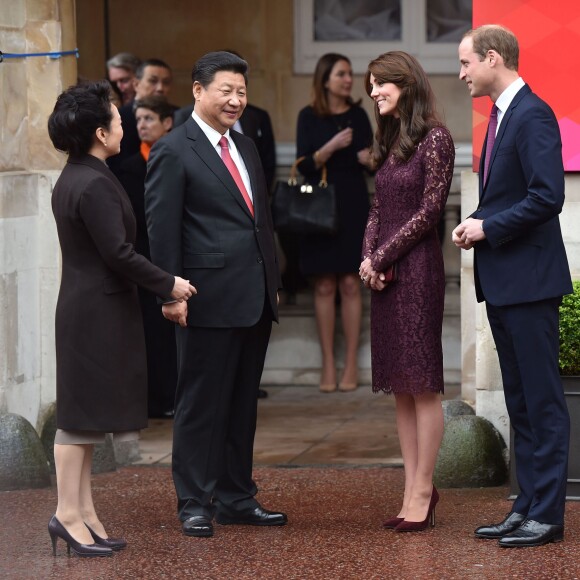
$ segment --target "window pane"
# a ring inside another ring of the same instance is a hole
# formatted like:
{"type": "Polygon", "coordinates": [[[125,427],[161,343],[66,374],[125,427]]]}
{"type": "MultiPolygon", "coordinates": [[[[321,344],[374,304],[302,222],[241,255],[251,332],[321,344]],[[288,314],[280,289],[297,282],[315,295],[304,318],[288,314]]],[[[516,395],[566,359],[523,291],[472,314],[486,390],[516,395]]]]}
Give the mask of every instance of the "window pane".
{"type": "Polygon", "coordinates": [[[401,40],[401,0],[315,0],[314,5],[315,29],[314,36],[316,41],[366,41],[389,40],[401,40]]]}
{"type": "Polygon", "coordinates": [[[427,0],[426,6],[427,10],[427,38],[428,42],[459,43],[464,33],[468,31],[472,26],[472,0],[427,0]]]}

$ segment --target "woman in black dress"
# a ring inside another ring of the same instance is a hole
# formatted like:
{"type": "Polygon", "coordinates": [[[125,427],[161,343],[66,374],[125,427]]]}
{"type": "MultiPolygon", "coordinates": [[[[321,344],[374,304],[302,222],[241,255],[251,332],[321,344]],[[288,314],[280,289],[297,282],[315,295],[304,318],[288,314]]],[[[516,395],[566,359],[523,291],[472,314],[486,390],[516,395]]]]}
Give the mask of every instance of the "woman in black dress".
{"type": "Polygon", "coordinates": [[[336,391],[337,381],[334,353],[334,335],[336,311],[336,292],[340,293],[341,317],[346,346],[345,365],[339,384],[339,390],[348,391],[357,388],[357,362],[361,316],[361,287],[357,274],[364,231],[369,208],[369,197],[364,171],[370,167],[371,161],[369,149],[372,141],[372,129],[366,112],[351,99],[353,77],[350,61],[346,56],[331,53],[322,56],[318,62],[313,79],[313,99],[311,104],[300,111],[297,126],[297,157],[307,157],[297,166],[310,182],[319,182],[321,166],[326,165],[328,173],[328,182],[335,187],[338,202],[339,230],[336,236],[308,236],[303,239],[300,262],[303,273],[314,278],[314,297],[317,325],[322,354],[321,392],[336,391]]]}
{"type": "Polygon", "coordinates": [[[136,223],[129,199],[122,187],[105,163],[107,157],[118,153],[123,132],[117,108],[110,103],[110,85],[106,80],[95,83],[71,87],[60,95],[48,122],[49,135],[55,148],[69,154],[68,160],[54,188],[52,204],[62,255],[62,276],[56,312],[56,383],[57,429],[54,448],[58,498],[57,509],[48,526],[55,556],[57,539],[62,538],[73,552],[81,556],[106,556],[126,546],[125,540],[109,538],[96,513],[91,491],[91,467],[94,444],[104,440],[105,433],[110,432],[127,440],[136,437],[138,430],[147,426],[147,411],[145,344],[136,285],[141,285],[162,298],[185,301],[197,291],[188,281],[165,272],[135,252],[136,223]]]}

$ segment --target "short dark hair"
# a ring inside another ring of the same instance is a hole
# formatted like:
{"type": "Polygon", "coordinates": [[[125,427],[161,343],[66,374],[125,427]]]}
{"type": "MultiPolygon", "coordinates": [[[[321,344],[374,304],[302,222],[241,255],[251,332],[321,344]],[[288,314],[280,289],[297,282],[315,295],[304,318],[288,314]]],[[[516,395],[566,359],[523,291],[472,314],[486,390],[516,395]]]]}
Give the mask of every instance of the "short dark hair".
{"type": "Polygon", "coordinates": [[[155,58],[151,58],[143,61],[141,63],[138,67],[135,73],[136,78],[140,80],[143,78],[144,73],[147,66],[154,66],[163,68],[167,69],[172,74],[172,69],[166,62],[160,59],[155,58]]]}
{"type": "Polygon", "coordinates": [[[244,78],[246,85],[248,84],[248,63],[240,57],[228,51],[218,51],[208,53],[201,57],[195,64],[192,71],[192,81],[200,83],[205,89],[213,81],[216,73],[222,71],[227,71],[242,74],[244,78]]]}
{"type": "Polygon", "coordinates": [[[55,148],[71,155],[76,156],[88,153],[94,143],[96,130],[101,127],[109,131],[113,117],[111,101],[111,84],[105,80],[95,82],[78,84],[70,87],[58,96],[53,112],[48,119],[48,130],[49,136],[55,148]]]}
{"type": "Polygon", "coordinates": [[[151,95],[140,99],[136,100],[134,104],[134,110],[141,107],[148,109],[154,112],[159,116],[160,120],[167,118],[173,117],[173,107],[168,102],[166,98],[158,95],[151,95]]]}

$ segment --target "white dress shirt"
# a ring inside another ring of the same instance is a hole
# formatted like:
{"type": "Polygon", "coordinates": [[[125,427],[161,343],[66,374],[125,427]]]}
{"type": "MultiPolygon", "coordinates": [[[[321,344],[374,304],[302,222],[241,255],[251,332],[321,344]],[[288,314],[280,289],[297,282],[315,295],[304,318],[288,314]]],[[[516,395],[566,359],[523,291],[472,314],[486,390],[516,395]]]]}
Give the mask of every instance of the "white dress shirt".
{"type": "MultiPolygon", "coordinates": [[[[233,140],[229,136],[230,131],[228,129],[223,136],[227,138],[229,145],[229,149],[230,155],[237,168],[250,198],[253,203],[253,195],[250,182],[249,174],[244,162],[237,149],[233,140]]],[[[204,133],[221,158],[221,147],[219,144],[222,135],[200,118],[198,114],[194,110],[192,113],[192,117],[204,133]]]]}
{"type": "Polygon", "coordinates": [[[521,88],[526,84],[520,76],[518,79],[511,83],[501,94],[496,101],[495,104],[498,109],[497,118],[498,116],[498,121],[496,131],[496,136],[499,128],[505,112],[506,112],[514,98],[521,88]]]}

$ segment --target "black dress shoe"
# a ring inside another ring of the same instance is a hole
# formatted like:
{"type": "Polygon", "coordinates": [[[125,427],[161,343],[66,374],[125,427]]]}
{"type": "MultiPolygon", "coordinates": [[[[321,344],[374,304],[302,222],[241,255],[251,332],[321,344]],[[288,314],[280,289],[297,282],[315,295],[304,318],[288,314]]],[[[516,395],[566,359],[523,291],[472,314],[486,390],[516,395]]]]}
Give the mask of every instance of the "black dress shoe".
{"type": "Polygon", "coordinates": [[[210,518],[202,515],[196,515],[198,516],[193,516],[187,519],[183,522],[182,529],[183,533],[188,536],[201,537],[209,537],[213,536],[213,526],[210,518]]]}
{"type": "Polygon", "coordinates": [[[500,547],[525,547],[538,546],[553,542],[559,542],[564,540],[564,526],[541,523],[527,518],[518,529],[503,537],[499,541],[500,547]]]}
{"type": "Polygon", "coordinates": [[[488,539],[498,539],[518,529],[525,519],[525,515],[520,514],[516,512],[510,512],[507,516],[501,523],[478,527],[475,531],[475,536],[479,538],[488,539]]]}
{"type": "Polygon", "coordinates": [[[246,511],[234,512],[218,512],[216,516],[216,522],[223,525],[233,524],[244,525],[267,526],[281,526],[286,524],[288,520],[286,514],[279,512],[272,512],[259,506],[246,511]]]}
{"type": "Polygon", "coordinates": [[[268,393],[266,390],[262,389],[258,389],[258,393],[257,398],[259,399],[266,398],[268,397],[268,393]]]}

